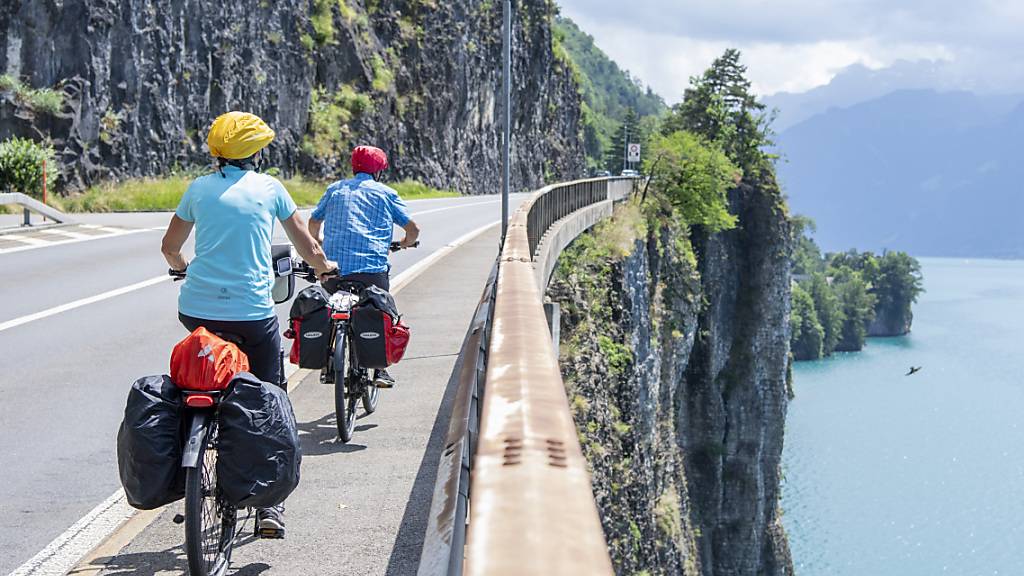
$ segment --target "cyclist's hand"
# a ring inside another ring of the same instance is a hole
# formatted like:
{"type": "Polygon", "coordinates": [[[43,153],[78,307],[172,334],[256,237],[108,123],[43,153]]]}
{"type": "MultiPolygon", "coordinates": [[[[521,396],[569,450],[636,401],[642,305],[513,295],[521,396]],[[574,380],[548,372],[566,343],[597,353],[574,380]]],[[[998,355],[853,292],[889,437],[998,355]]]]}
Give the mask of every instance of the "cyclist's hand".
{"type": "Polygon", "coordinates": [[[401,240],[399,244],[401,248],[406,249],[415,247],[417,243],[413,242],[410,242],[408,236],[407,236],[401,240]]]}
{"type": "Polygon", "coordinates": [[[324,271],[317,270],[317,276],[322,283],[333,277],[337,277],[340,275],[339,270],[336,264],[328,261],[328,264],[331,266],[328,270],[324,271]]]}

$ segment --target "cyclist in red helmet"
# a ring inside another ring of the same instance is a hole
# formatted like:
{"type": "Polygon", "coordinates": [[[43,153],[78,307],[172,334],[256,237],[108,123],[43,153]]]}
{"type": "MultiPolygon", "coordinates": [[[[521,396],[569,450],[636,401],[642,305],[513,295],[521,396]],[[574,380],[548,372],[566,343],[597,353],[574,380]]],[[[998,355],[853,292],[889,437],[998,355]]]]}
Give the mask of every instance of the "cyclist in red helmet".
{"type": "MultiPolygon", "coordinates": [[[[402,247],[412,247],[417,240],[420,231],[416,223],[410,218],[406,204],[393,189],[379,182],[381,173],[388,168],[388,159],[384,150],[369,146],[358,146],[352,153],[353,178],[336,182],[329,186],[309,219],[309,231],[313,237],[319,239],[323,230],[323,248],[328,258],[336,262],[343,280],[352,280],[390,290],[389,274],[390,268],[388,257],[395,224],[404,229],[405,235],[401,242],[402,247]]],[[[381,388],[392,388],[395,384],[394,379],[384,370],[376,370],[373,384],[381,388]]]]}

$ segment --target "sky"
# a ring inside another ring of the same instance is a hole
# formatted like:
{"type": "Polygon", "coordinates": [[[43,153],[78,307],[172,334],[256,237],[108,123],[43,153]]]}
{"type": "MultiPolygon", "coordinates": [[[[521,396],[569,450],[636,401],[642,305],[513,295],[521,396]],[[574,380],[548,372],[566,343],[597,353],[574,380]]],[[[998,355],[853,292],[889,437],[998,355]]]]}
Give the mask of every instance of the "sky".
{"type": "Polygon", "coordinates": [[[935,84],[983,92],[1009,92],[1024,89],[1024,60],[1019,57],[1024,45],[1024,0],[629,0],[559,0],[563,13],[576,21],[608,55],[670,102],[679,101],[691,75],[698,74],[729,46],[742,50],[755,91],[764,97],[780,92],[802,92],[828,83],[837,72],[855,63],[879,70],[899,61],[922,62],[941,77],[935,84]]]}

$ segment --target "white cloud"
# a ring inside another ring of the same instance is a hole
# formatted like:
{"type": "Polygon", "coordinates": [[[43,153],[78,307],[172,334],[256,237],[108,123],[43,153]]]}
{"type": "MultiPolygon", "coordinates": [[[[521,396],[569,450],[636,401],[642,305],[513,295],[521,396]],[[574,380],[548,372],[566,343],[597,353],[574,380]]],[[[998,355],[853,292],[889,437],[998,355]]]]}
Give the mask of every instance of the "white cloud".
{"type": "Polygon", "coordinates": [[[1018,52],[1024,42],[1024,2],[1009,0],[904,0],[896,3],[890,0],[696,0],[692,1],[632,0],[627,9],[615,0],[562,0],[564,13],[578,22],[614,60],[644,81],[670,102],[678,101],[691,76],[701,73],[726,47],[740,48],[756,91],[763,95],[803,91],[828,83],[841,69],[856,63],[875,69],[889,66],[898,60],[944,62],[945,84],[953,77],[965,88],[986,87],[1003,91],[1024,87],[1024,65],[1007,56],[1018,52]]]}

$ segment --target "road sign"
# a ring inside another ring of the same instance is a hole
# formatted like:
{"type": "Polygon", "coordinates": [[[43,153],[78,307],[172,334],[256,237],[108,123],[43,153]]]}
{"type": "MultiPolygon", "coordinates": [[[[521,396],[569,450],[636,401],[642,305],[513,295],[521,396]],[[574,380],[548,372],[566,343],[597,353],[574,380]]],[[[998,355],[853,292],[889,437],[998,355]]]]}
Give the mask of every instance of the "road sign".
{"type": "Polygon", "coordinates": [[[629,143],[627,149],[627,158],[628,162],[639,162],[641,158],[641,145],[637,143],[629,143]]]}

